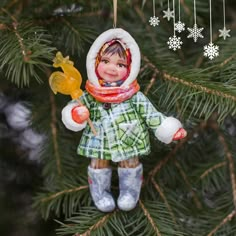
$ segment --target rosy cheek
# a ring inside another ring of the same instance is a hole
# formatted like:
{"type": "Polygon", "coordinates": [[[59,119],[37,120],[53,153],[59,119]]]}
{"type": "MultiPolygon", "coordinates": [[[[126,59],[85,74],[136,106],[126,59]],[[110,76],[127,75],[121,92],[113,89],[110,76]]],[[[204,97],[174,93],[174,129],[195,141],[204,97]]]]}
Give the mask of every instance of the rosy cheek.
{"type": "Polygon", "coordinates": [[[123,68],[120,72],[120,74],[121,78],[125,77],[127,74],[127,68],[123,68]]]}
{"type": "Polygon", "coordinates": [[[104,71],[105,69],[105,64],[100,63],[98,66],[97,71],[100,76],[104,71]]]}

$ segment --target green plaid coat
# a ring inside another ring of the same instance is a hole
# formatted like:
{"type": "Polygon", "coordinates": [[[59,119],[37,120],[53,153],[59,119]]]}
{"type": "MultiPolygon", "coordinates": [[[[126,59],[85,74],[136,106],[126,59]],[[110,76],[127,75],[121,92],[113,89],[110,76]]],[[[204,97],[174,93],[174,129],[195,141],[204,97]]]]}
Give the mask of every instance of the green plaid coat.
{"type": "Polygon", "coordinates": [[[162,113],[158,112],[142,92],[138,92],[131,98],[119,104],[111,104],[111,108],[106,111],[103,107],[103,103],[97,101],[89,94],[86,91],[80,98],[83,104],[86,105],[90,112],[90,118],[96,130],[97,134],[95,137],[89,125],[86,126],[82,136],[77,150],[78,154],[88,157],[109,160],[117,162],[142,155],[147,155],[150,151],[150,143],[148,131],[148,127],[152,129],[155,133],[156,129],[166,117],[162,113]]]}

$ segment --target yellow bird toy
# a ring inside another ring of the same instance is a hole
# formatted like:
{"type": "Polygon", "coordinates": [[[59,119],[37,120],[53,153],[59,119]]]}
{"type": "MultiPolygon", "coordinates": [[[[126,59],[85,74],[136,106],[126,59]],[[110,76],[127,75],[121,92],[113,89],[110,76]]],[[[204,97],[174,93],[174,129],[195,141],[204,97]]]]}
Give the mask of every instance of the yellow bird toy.
{"type": "Polygon", "coordinates": [[[52,90],[55,94],[58,92],[66,95],[70,95],[72,99],[77,99],[81,96],[83,92],[80,88],[82,82],[82,78],[80,73],[79,72],[74,66],[74,65],[73,61],[70,61],[68,56],[64,58],[61,52],[57,52],[56,56],[53,61],[53,67],[57,68],[60,67],[62,68],[63,72],[58,71],[52,73],[49,79],[49,84],[52,90]]]}
{"type": "MultiPolygon", "coordinates": [[[[56,56],[53,60],[53,67],[57,68],[60,67],[62,68],[63,72],[57,71],[52,73],[50,77],[49,78],[49,84],[52,90],[56,95],[58,91],[60,94],[70,95],[73,100],[76,99],[81,107],[81,108],[85,106],[80,102],[79,98],[83,93],[83,92],[80,88],[82,81],[82,77],[80,73],[74,66],[74,62],[69,60],[69,56],[65,57],[64,58],[61,52],[57,52],[56,56]]],[[[92,123],[90,119],[88,118],[88,122],[94,134],[96,135],[96,132],[92,123]]],[[[84,117],[89,117],[89,113],[83,115],[86,116],[84,117]]],[[[80,109],[81,111],[85,109],[80,109]]]]}

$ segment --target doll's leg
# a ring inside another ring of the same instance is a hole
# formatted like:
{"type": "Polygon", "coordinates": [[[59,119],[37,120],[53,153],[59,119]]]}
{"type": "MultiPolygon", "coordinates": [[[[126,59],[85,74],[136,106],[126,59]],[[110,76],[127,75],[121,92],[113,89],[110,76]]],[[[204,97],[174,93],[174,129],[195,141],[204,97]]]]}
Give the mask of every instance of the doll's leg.
{"type": "Polygon", "coordinates": [[[138,166],[139,164],[139,159],[140,158],[137,157],[133,158],[119,162],[119,167],[124,168],[134,168],[138,166]]]}
{"type": "Polygon", "coordinates": [[[137,157],[136,157],[119,163],[118,173],[119,179],[119,184],[120,194],[117,202],[118,206],[121,210],[128,211],[133,209],[136,205],[139,199],[141,188],[143,176],[143,168],[137,157]]]}
{"type": "Polygon", "coordinates": [[[93,169],[97,169],[108,168],[110,166],[110,162],[109,160],[105,160],[92,158],[91,160],[90,167],[95,168],[93,169]]]}
{"type": "Polygon", "coordinates": [[[114,210],[115,208],[115,203],[113,198],[110,192],[111,181],[111,177],[112,173],[111,169],[109,166],[109,161],[105,160],[93,159],[91,159],[91,163],[89,167],[88,168],[88,179],[90,191],[94,203],[99,210],[103,212],[110,212],[114,210]]]}

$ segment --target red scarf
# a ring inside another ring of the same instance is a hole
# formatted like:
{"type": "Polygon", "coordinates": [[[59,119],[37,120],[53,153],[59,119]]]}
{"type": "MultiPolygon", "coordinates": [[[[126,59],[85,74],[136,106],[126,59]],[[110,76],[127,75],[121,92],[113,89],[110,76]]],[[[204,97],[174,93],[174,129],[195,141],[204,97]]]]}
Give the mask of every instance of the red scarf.
{"type": "Polygon", "coordinates": [[[136,80],[134,80],[131,84],[124,88],[120,87],[99,87],[95,86],[88,80],[87,80],[85,88],[86,88],[87,92],[93,96],[97,101],[105,103],[120,103],[130,98],[136,93],[139,91],[140,87],[136,80]]]}

